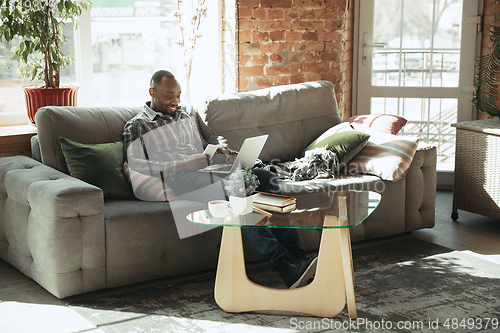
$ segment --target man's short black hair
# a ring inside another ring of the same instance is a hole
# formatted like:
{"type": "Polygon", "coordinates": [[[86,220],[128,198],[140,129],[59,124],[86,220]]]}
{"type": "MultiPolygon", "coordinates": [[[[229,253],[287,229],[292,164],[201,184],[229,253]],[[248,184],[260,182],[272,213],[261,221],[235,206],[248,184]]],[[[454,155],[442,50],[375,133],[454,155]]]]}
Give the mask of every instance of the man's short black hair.
{"type": "Polygon", "coordinates": [[[170,72],[166,70],[157,70],[153,75],[150,81],[150,88],[154,88],[159,84],[160,84],[163,78],[165,77],[171,79],[175,79],[175,76],[170,72]]]}

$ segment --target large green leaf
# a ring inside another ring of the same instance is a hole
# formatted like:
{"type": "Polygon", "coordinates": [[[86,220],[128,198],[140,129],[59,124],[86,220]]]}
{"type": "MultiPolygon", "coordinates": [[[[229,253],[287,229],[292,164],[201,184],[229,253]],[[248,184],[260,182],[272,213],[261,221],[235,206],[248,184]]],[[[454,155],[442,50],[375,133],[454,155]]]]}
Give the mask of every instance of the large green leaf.
{"type": "Polygon", "coordinates": [[[477,61],[476,66],[478,70],[477,79],[477,84],[473,99],[474,106],[478,110],[489,114],[493,116],[500,116],[500,110],[497,105],[499,98],[498,83],[500,72],[500,26],[496,25],[492,25],[490,38],[493,44],[492,51],[488,54],[483,56],[477,61]]]}
{"type": "MultiPolygon", "coordinates": [[[[62,0],[58,1],[50,0],[25,0],[21,1],[1,1],[0,6],[0,18],[2,23],[0,27],[0,34],[6,41],[10,41],[17,37],[21,37],[24,41],[17,48],[12,50],[12,57],[20,62],[20,71],[24,77],[43,78],[45,62],[42,56],[48,54],[52,57],[47,65],[58,71],[69,66],[71,58],[65,58],[61,48],[67,40],[61,26],[67,20],[72,19],[77,27],[78,17],[84,9],[91,7],[91,2],[87,0],[62,0]]],[[[49,82],[44,83],[49,87],[49,82]]]]}

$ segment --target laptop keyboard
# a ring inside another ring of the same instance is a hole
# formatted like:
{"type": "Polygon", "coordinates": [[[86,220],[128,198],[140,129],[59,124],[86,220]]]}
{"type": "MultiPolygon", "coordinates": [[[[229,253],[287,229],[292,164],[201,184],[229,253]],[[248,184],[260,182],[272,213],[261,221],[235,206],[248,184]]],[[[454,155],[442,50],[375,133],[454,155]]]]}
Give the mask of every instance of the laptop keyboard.
{"type": "Polygon", "coordinates": [[[202,170],[211,171],[216,171],[214,170],[221,171],[230,171],[232,167],[232,165],[220,164],[215,164],[208,166],[202,170]]]}

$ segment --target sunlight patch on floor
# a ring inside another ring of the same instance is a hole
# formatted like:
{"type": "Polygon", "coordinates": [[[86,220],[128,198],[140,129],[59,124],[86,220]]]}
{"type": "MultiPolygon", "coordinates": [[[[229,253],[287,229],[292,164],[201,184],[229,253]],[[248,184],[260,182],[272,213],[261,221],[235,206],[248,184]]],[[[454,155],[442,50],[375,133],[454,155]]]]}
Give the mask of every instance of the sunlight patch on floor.
{"type": "Polygon", "coordinates": [[[0,302],[0,311],[2,319],[0,322],[0,332],[10,333],[11,332],[26,332],[49,333],[66,333],[81,332],[104,333],[102,330],[97,329],[95,325],[86,320],[70,308],[63,306],[14,302],[0,302]]]}

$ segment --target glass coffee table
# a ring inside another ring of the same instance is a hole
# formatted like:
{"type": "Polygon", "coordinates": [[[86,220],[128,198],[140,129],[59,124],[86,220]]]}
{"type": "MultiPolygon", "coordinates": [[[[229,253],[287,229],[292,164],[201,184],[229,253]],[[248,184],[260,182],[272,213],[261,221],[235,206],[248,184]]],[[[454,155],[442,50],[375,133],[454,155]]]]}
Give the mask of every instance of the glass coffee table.
{"type": "Polygon", "coordinates": [[[357,318],[354,294],[354,277],[349,232],[349,228],[361,224],[377,207],[382,197],[379,193],[367,191],[342,191],[333,205],[338,205],[338,217],[330,215],[325,216],[324,220],[311,221],[294,223],[293,213],[282,214],[273,212],[273,216],[285,217],[278,221],[263,214],[255,211],[246,215],[228,215],[223,218],[213,218],[208,210],[195,211],[186,217],[190,222],[198,224],[224,226],[216,277],[214,294],[217,303],[225,312],[274,311],[284,311],[299,312],[321,317],[334,317],[344,310],[347,301],[349,317],[353,320],[357,318]],[[275,289],[259,285],[249,280],[246,274],[241,231],[242,227],[285,228],[303,228],[322,229],[322,233],[315,277],[311,283],[303,287],[295,289],[275,289]]]}

